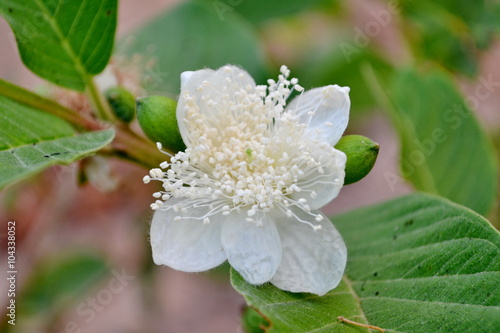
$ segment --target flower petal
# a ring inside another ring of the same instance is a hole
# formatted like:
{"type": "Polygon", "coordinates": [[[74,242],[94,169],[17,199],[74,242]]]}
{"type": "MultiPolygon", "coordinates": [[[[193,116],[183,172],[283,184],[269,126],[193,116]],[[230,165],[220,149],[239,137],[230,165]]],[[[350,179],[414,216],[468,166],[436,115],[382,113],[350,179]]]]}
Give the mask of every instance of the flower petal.
{"type": "Polygon", "coordinates": [[[350,88],[336,85],[330,85],[324,87],[312,89],[307,91],[293,99],[288,105],[286,109],[296,113],[300,121],[307,124],[308,128],[303,137],[317,139],[323,142],[328,142],[332,147],[338,142],[346,128],[349,120],[350,99],[348,93],[350,88]]]}
{"type": "Polygon", "coordinates": [[[343,185],[345,176],[345,166],[347,159],[346,155],[341,151],[329,146],[326,143],[311,147],[311,157],[320,164],[320,168],[314,165],[312,165],[306,169],[303,176],[298,180],[297,185],[302,191],[292,193],[290,196],[293,200],[306,199],[310,208],[314,210],[323,207],[336,197],[343,185]]]}
{"type": "Polygon", "coordinates": [[[246,214],[243,212],[230,214],[222,229],[222,241],[228,260],[232,267],[238,271],[248,283],[257,285],[269,281],[276,271],[280,263],[282,252],[280,238],[275,223],[269,216],[265,214],[260,221],[262,226],[246,221],[246,214]]]}
{"type": "Polygon", "coordinates": [[[226,258],[221,242],[221,232],[222,220],[217,220],[217,216],[212,216],[210,224],[203,224],[199,219],[185,219],[178,221],[174,221],[174,216],[202,216],[206,213],[203,209],[195,208],[191,208],[188,213],[174,212],[173,209],[165,210],[157,210],[154,214],[152,222],[150,235],[153,257],[154,262],[159,265],[166,265],[180,271],[191,272],[198,272],[207,270],[217,266],[224,262],[226,258]]]}
{"type": "MultiPolygon", "coordinates": [[[[322,296],[339,284],[346,266],[347,256],[347,250],[342,237],[327,217],[323,215],[324,219],[320,222],[310,222],[316,225],[320,224],[322,229],[315,231],[310,225],[285,217],[277,222],[283,246],[283,257],[278,270],[271,280],[272,284],[281,289],[293,292],[309,292],[322,296]]],[[[294,214],[304,220],[312,218],[304,212],[294,208],[294,214]]]]}
{"type": "Polygon", "coordinates": [[[210,125],[217,127],[220,125],[220,113],[226,113],[230,112],[233,105],[229,105],[228,102],[233,102],[236,97],[236,93],[242,89],[249,90],[255,89],[255,83],[253,79],[247,72],[240,68],[232,65],[227,65],[215,70],[206,69],[190,72],[183,72],[181,75],[181,90],[176,111],[176,115],[181,135],[186,146],[190,148],[189,132],[186,127],[186,114],[189,105],[199,107],[200,113],[205,114],[210,125]],[[223,98],[227,95],[230,98],[223,98]]]}

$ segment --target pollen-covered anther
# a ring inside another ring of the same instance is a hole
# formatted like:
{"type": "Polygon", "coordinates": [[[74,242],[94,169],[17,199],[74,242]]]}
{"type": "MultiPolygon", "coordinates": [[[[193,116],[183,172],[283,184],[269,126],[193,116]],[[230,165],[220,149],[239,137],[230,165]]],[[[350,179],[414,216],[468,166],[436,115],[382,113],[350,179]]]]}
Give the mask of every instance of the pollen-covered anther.
{"type": "Polygon", "coordinates": [[[158,178],[158,179],[163,177],[164,175],[164,173],[161,169],[157,168],[153,168],[155,169],[151,169],[149,173],[151,178],[158,178]]]}

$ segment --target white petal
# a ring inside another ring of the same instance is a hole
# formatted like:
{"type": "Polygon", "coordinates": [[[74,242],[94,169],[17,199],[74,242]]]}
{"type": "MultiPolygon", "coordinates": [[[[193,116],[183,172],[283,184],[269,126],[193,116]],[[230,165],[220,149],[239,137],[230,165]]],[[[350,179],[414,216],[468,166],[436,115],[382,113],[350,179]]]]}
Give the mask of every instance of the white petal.
{"type": "Polygon", "coordinates": [[[263,226],[258,226],[254,223],[245,221],[246,215],[243,211],[242,213],[229,215],[227,220],[224,224],[222,232],[222,241],[228,260],[232,267],[238,271],[248,283],[257,285],[269,281],[276,271],[280,263],[282,252],[280,238],[274,222],[268,215],[264,215],[260,221],[263,226]]]}
{"type": "Polygon", "coordinates": [[[303,219],[309,218],[314,225],[320,224],[322,229],[315,231],[308,225],[286,217],[277,222],[282,242],[283,250],[282,260],[278,270],[271,280],[272,284],[281,289],[293,292],[308,292],[322,296],[339,284],[346,266],[347,256],[347,249],[341,236],[327,217],[323,215],[324,219],[320,222],[315,221],[303,212],[294,209],[294,213],[303,219]]]}
{"type": "Polygon", "coordinates": [[[232,65],[227,65],[216,70],[205,69],[192,72],[185,72],[181,74],[181,90],[176,111],[176,114],[180,132],[186,146],[190,147],[189,133],[186,128],[185,120],[187,96],[190,96],[195,104],[199,107],[200,111],[208,116],[208,120],[215,127],[219,126],[220,118],[218,115],[222,112],[226,113],[230,111],[230,105],[225,105],[229,102],[234,100],[235,93],[242,89],[251,90],[255,89],[255,82],[247,72],[242,69],[232,65]],[[222,98],[227,94],[230,98],[222,98]]]}
{"type": "Polygon", "coordinates": [[[288,105],[286,109],[296,113],[300,121],[307,124],[308,128],[303,137],[314,138],[329,143],[332,147],[338,142],[346,128],[349,120],[350,99],[348,93],[350,88],[336,85],[332,85],[313,89],[307,91],[293,99],[288,105]]]}
{"type": "Polygon", "coordinates": [[[307,200],[307,203],[311,209],[319,209],[327,204],[337,196],[344,183],[345,173],[345,166],[347,158],[343,152],[332,147],[323,145],[311,146],[311,155],[317,162],[321,163],[322,172],[316,167],[312,166],[308,168],[304,169],[305,173],[297,182],[298,187],[301,188],[301,192],[295,192],[289,196],[293,199],[298,200],[302,198],[307,200]]]}
{"type": "Polygon", "coordinates": [[[221,229],[222,223],[221,216],[212,216],[210,224],[203,224],[201,220],[189,219],[174,221],[174,216],[202,216],[207,212],[200,209],[195,209],[191,208],[188,213],[175,213],[172,209],[166,210],[157,210],[154,214],[152,222],[150,235],[153,257],[154,262],[159,265],[166,265],[180,271],[191,272],[198,272],[207,270],[217,266],[224,262],[226,258],[221,242],[221,229]]]}
{"type": "Polygon", "coordinates": [[[193,74],[194,73],[196,73],[193,71],[184,71],[186,72],[182,72],[180,77],[181,81],[181,91],[185,86],[186,84],[189,80],[193,74]]]}

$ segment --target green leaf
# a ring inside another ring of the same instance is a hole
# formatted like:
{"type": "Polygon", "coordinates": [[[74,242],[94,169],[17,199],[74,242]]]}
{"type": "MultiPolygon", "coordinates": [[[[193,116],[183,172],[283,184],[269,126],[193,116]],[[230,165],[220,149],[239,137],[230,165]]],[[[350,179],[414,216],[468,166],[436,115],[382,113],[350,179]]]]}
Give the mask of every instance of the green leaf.
{"type": "Polygon", "coordinates": [[[102,71],[106,65],[112,52],[116,25],[117,5],[117,0],[104,0],[100,1],[82,0],[27,0],[23,1],[11,0],[0,1],[0,12],[9,23],[16,37],[21,58],[26,66],[38,75],[56,84],[83,92],[90,77],[102,71]]]}
{"type": "Polygon", "coordinates": [[[55,164],[68,164],[84,157],[91,155],[112,141],[115,131],[111,129],[81,134],[77,134],[71,126],[60,118],[36,110],[32,108],[18,103],[0,95],[0,188],[27,177],[55,164]]]}
{"type": "Polygon", "coordinates": [[[339,322],[336,316],[341,316],[357,322],[367,323],[386,329],[390,332],[413,333],[467,332],[496,333],[500,327],[500,291],[498,285],[500,277],[500,235],[485,219],[468,209],[437,197],[421,194],[414,194],[332,218],[348,247],[348,261],[345,278],[340,286],[322,297],[309,294],[295,294],[282,291],[269,284],[254,286],[247,283],[233,270],[232,279],[233,286],[246,298],[248,304],[256,307],[271,320],[273,327],[269,332],[369,332],[366,329],[339,322]]]}
{"type": "Polygon", "coordinates": [[[24,290],[20,304],[20,311],[27,314],[42,314],[54,310],[54,306],[58,303],[73,300],[86,291],[108,272],[107,264],[101,258],[91,255],[80,254],[80,255],[63,259],[58,258],[54,262],[46,263],[35,270],[36,273],[30,277],[30,281],[24,290]]]}
{"type": "MultiPolygon", "coordinates": [[[[420,190],[441,195],[470,208],[483,215],[489,212],[496,198],[498,183],[498,168],[493,146],[460,95],[449,77],[442,73],[434,73],[426,75],[420,75],[412,71],[407,71],[399,74],[393,83],[392,88],[395,110],[393,119],[401,138],[401,168],[404,177],[411,181],[416,188],[420,190]]],[[[481,96],[474,96],[474,100],[479,104],[481,96]]],[[[489,87],[484,87],[485,92],[489,87]]]]}
{"type": "Polygon", "coordinates": [[[184,71],[191,71],[206,68],[216,69],[226,64],[232,64],[239,65],[246,70],[258,81],[263,75],[264,59],[262,50],[255,32],[249,24],[233,13],[228,13],[221,18],[211,5],[200,2],[186,2],[160,16],[135,33],[128,39],[123,52],[130,54],[139,53],[146,57],[156,60],[156,66],[145,71],[146,80],[143,84],[150,94],[167,94],[171,97],[177,96],[180,85],[180,74],[184,71]]]}
{"type": "Polygon", "coordinates": [[[265,333],[265,329],[269,327],[269,323],[254,309],[248,306],[243,312],[242,321],[242,325],[244,332],[249,333],[265,333]]]}

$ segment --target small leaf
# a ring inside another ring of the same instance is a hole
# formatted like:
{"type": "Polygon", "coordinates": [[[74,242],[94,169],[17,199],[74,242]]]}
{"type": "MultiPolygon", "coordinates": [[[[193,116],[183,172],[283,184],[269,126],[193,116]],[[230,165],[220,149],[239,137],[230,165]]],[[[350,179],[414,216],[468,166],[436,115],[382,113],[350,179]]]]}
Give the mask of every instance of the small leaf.
{"type": "MultiPolygon", "coordinates": [[[[490,210],[496,197],[498,184],[498,168],[492,144],[448,76],[443,73],[434,73],[426,75],[420,75],[412,71],[400,72],[392,86],[393,98],[395,105],[393,117],[394,123],[400,134],[402,146],[401,157],[401,169],[404,177],[411,181],[418,190],[438,194],[458,203],[466,206],[485,216],[490,210]]],[[[479,102],[480,97],[476,96],[474,101],[479,102]]]]}
{"type": "Polygon", "coordinates": [[[106,65],[113,49],[114,35],[116,26],[117,0],[90,1],[86,0],[27,0],[23,1],[11,0],[2,0],[0,4],[0,13],[6,18],[15,34],[21,58],[26,66],[38,75],[56,84],[83,92],[89,77],[102,71],[106,65]]]}
{"type": "Polygon", "coordinates": [[[34,174],[52,165],[59,164],[68,164],[84,157],[91,155],[112,141],[115,131],[111,129],[81,134],[77,134],[69,124],[57,117],[36,110],[13,101],[0,95],[0,188],[34,174]]]}
{"type": "Polygon", "coordinates": [[[368,329],[338,322],[337,316],[383,328],[390,332],[419,333],[440,332],[497,333],[500,326],[500,295],[498,284],[500,277],[500,235],[484,218],[466,208],[436,197],[422,194],[414,194],[332,218],[344,238],[348,249],[348,263],[344,280],[338,287],[322,297],[310,294],[294,294],[280,290],[269,284],[254,286],[245,282],[236,272],[232,271],[232,284],[246,299],[248,304],[257,308],[273,323],[269,332],[291,332],[295,333],[318,332],[368,332],[368,329]]]}

